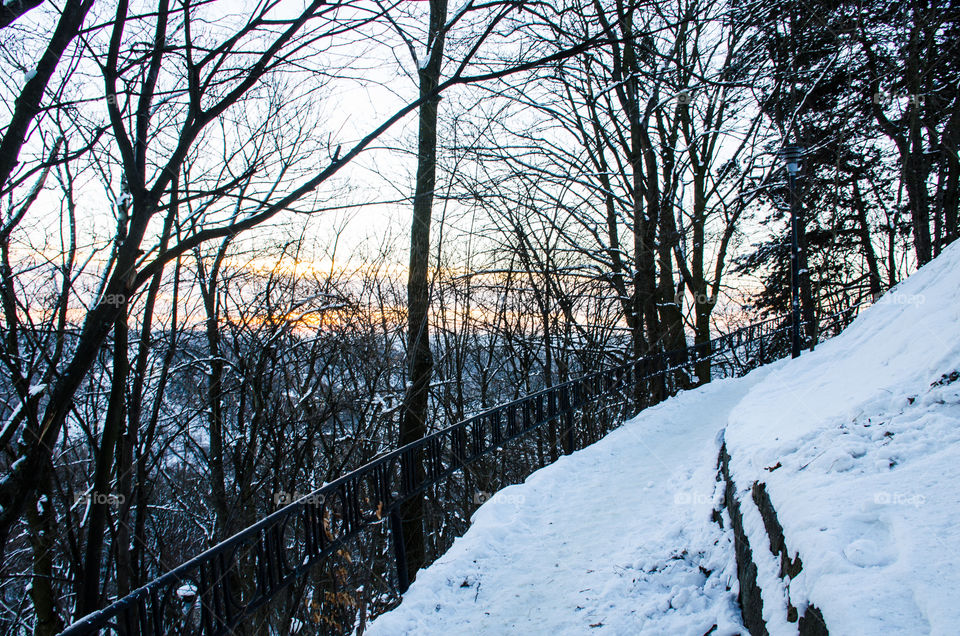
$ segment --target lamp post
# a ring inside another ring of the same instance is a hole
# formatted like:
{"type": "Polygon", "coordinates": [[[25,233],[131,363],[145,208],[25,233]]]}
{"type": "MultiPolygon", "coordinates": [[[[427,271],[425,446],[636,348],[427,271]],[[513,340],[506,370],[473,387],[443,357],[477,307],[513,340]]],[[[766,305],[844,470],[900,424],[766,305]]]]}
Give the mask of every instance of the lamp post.
{"type": "Polygon", "coordinates": [[[800,304],[799,237],[800,208],[796,188],[796,182],[802,151],[801,147],[792,145],[783,147],[783,154],[786,162],[788,186],[790,202],[791,230],[791,313],[792,317],[791,334],[791,354],[793,358],[799,357],[801,349],[800,324],[801,320],[800,304]]]}

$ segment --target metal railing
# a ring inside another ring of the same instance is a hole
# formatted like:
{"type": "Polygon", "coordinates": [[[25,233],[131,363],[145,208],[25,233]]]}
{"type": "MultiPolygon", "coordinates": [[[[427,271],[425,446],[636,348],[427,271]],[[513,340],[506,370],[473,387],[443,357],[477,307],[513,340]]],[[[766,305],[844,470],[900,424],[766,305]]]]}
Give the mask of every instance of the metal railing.
{"type": "MultiPolygon", "coordinates": [[[[366,533],[388,538],[393,547],[368,548],[368,558],[382,566],[392,561],[391,572],[378,574],[398,597],[407,587],[400,505],[459,475],[465,480],[467,466],[486,459],[532,432],[553,425],[566,454],[591,441],[581,426],[594,416],[605,411],[613,429],[632,406],[634,412],[683,388],[695,385],[694,370],[709,359],[714,377],[739,375],[790,352],[789,321],[772,319],[750,325],[683,350],[654,354],[553,386],[480,413],[385,454],[288,505],[106,607],[75,622],[62,635],[76,636],[100,633],[135,634],[206,634],[243,633],[242,623],[257,617],[264,625],[267,604],[282,591],[294,585],[291,596],[316,599],[289,604],[281,633],[295,633],[309,620],[317,624],[320,633],[349,633],[355,620],[365,620],[367,609],[355,607],[354,600],[306,585],[306,573],[328,559],[354,564],[355,556],[345,552],[347,544],[366,533]],[[313,603],[345,611],[339,621],[312,611],[313,603]]],[[[819,331],[822,340],[838,332],[853,318],[852,309],[829,317],[819,331]]],[[[517,482],[539,466],[528,466],[507,481],[517,482]]],[[[336,567],[326,580],[337,579],[336,567]]]]}

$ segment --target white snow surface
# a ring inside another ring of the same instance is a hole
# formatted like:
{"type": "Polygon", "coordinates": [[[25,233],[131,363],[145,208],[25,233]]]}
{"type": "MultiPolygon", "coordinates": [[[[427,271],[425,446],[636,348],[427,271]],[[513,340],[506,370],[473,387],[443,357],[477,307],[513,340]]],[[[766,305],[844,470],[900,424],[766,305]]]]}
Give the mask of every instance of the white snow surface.
{"type": "MultiPolygon", "coordinates": [[[[754,481],[765,482],[792,555],[799,553],[804,569],[789,585],[789,596],[802,613],[808,600],[821,610],[831,634],[954,634],[960,624],[960,522],[960,381],[953,372],[960,370],[960,246],[958,242],[862,313],[842,334],[795,360],[777,363],[732,411],[725,437],[731,459],[731,472],[744,502],[754,481]]],[[[757,537],[761,522],[758,513],[744,520],[748,537],[757,537]]],[[[796,633],[795,625],[769,625],[772,634],[796,633]]]]}
{"type": "Polygon", "coordinates": [[[532,474],[525,483],[502,489],[475,513],[472,526],[439,560],[418,575],[399,607],[375,620],[364,633],[374,636],[409,634],[611,634],[687,634],[701,636],[715,627],[713,635],[744,633],[736,600],[738,586],[731,535],[711,520],[711,511],[723,492],[716,481],[716,464],[721,432],[730,409],[768,372],[764,368],[740,379],[719,380],[644,411],[597,443],[532,474]]]}
{"type": "Polygon", "coordinates": [[[796,624],[785,622],[787,597],[803,615],[809,602],[820,608],[831,634],[954,634],[960,621],[960,522],[960,241],[864,311],[843,333],[797,359],[777,362],[736,380],[719,380],[648,409],[601,441],[532,474],[524,484],[506,488],[476,511],[471,528],[445,555],[418,576],[399,607],[373,621],[366,634],[706,634],[745,633],[735,600],[738,586],[730,536],[709,519],[721,492],[715,480],[718,443],[726,442],[764,598],[763,614],[771,635],[797,634],[796,624]],[[765,482],[792,556],[801,555],[803,569],[795,579],[783,581],[749,490],[756,481],[765,482]]]}

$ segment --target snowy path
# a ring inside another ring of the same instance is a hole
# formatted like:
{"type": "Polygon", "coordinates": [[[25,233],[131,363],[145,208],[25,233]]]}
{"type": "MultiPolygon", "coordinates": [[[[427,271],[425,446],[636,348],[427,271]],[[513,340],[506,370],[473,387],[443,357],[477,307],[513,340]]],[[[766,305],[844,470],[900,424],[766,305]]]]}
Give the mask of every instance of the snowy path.
{"type": "Polygon", "coordinates": [[[643,413],[596,444],[535,473],[525,483],[505,489],[478,510],[472,527],[439,561],[421,573],[398,608],[378,618],[365,633],[372,635],[427,634],[706,634],[734,634],[743,631],[736,602],[736,570],[730,535],[709,520],[716,490],[715,467],[719,445],[718,436],[730,412],[750,387],[769,372],[765,367],[742,379],[718,381],[681,395],[643,413]]]}

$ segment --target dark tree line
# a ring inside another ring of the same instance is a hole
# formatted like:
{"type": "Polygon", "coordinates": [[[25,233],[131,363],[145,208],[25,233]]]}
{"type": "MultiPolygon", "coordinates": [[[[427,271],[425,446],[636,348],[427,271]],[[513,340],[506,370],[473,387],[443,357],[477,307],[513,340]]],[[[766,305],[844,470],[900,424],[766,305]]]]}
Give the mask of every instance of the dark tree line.
{"type": "MultiPolygon", "coordinates": [[[[957,124],[960,113],[960,96],[957,92],[958,49],[954,41],[960,10],[954,3],[786,3],[754,15],[756,41],[769,58],[770,80],[759,102],[781,133],[806,150],[801,175],[804,216],[802,225],[805,247],[802,253],[806,312],[827,311],[875,297],[937,254],[957,236],[957,124]]],[[[744,272],[767,271],[760,306],[780,311],[787,305],[784,243],[767,241],[742,261],[744,272]]],[[[773,223],[782,218],[786,205],[785,191],[770,191],[773,223]]]]}

